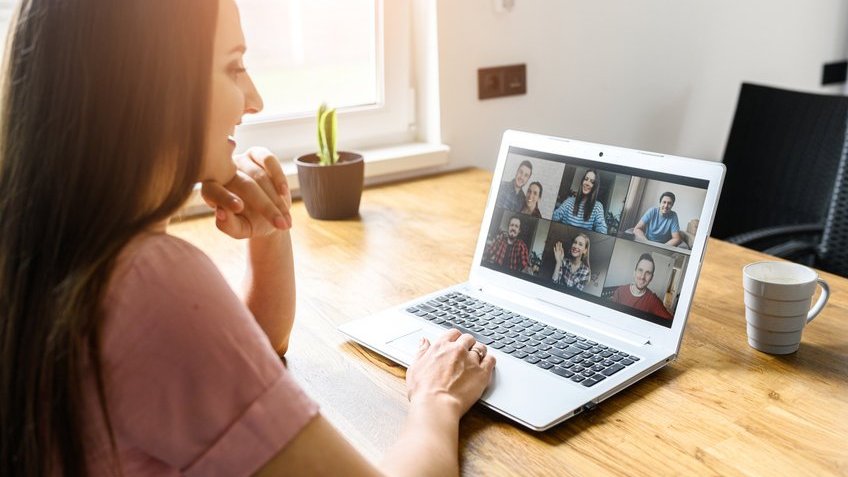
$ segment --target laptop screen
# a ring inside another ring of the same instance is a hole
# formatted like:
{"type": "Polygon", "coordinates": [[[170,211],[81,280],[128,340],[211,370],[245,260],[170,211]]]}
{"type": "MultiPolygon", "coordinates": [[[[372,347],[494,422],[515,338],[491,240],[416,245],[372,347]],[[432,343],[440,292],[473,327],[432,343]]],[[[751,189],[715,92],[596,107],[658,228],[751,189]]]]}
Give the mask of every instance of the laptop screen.
{"type": "Polygon", "coordinates": [[[666,327],[671,327],[690,257],[690,248],[696,233],[707,193],[708,181],[704,180],[513,147],[510,147],[501,179],[481,265],[666,327]]]}

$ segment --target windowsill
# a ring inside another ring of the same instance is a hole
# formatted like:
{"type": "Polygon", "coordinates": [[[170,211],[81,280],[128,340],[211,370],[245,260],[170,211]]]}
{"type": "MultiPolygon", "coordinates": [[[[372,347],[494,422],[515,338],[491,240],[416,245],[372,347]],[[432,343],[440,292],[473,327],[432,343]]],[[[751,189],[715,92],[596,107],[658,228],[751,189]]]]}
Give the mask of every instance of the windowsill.
{"type": "MultiPolygon", "coordinates": [[[[395,146],[355,151],[364,155],[365,165],[365,186],[432,173],[443,169],[448,163],[449,146],[443,144],[409,143],[395,146]]],[[[197,215],[209,214],[213,211],[206,205],[200,195],[200,187],[198,183],[187,202],[180,211],[181,217],[189,217],[197,215]]],[[[300,197],[296,166],[292,160],[285,160],[282,165],[294,197],[300,197]]]]}

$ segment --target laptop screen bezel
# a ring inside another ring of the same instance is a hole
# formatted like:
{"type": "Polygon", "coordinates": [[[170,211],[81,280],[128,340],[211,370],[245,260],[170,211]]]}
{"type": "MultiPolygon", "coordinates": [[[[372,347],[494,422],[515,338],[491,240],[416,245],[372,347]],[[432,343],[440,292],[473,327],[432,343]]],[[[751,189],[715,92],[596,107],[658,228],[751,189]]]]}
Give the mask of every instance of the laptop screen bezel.
{"type": "MultiPolygon", "coordinates": [[[[708,235],[712,225],[725,171],[723,164],[674,156],[517,131],[507,130],[503,136],[474,256],[470,277],[472,284],[492,286],[532,300],[531,307],[541,304],[551,304],[564,310],[580,310],[576,320],[594,328],[623,330],[633,336],[648,337],[656,346],[678,350],[688,316],[705,252],[708,235]],[[565,160],[572,158],[596,163],[599,170],[603,170],[604,166],[625,167],[631,170],[644,171],[644,177],[667,176],[678,176],[706,182],[706,194],[697,230],[691,249],[671,327],[662,326],[632,315],[507,274],[482,266],[482,260],[492,218],[495,211],[498,189],[502,181],[512,179],[504,174],[508,156],[518,149],[538,152],[542,156],[549,154],[560,156],[565,160]]],[[[570,321],[575,321],[575,316],[568,316],[570,321]]]]}

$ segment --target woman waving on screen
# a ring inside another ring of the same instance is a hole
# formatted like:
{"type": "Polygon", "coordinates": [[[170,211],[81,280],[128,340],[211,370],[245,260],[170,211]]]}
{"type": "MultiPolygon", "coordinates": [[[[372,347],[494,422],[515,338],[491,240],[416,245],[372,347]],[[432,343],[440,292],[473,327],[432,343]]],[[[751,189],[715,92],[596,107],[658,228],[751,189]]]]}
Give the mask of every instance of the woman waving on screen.
{"type": "Polygon", "coordinates": [[[554,283],[563,285],[569,288],[575,288],[582,291],[589,279],[591,272],[589,263],[590,239],[586,234],[581,233],[574,237],[566,259],[566,252],[561,242],[556,242],[554,249],[554,254],[556,263],[552,278],[554,283]]]}

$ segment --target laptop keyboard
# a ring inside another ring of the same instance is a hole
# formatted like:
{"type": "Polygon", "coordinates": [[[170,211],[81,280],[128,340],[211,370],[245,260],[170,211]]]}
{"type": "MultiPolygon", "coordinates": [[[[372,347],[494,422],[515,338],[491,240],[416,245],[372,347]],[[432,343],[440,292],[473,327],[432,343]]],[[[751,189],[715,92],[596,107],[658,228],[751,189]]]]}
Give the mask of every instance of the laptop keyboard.
{"type": "Polygon", "coordinates": [[[423,303],[407,308],[408,312],[446,328],[455,328],[474,337],[477,341],[511,356],[587,387],[591,387],[636,362],[640,358],[580,336],[534,320],[458,292],[453,292],[442,295],[423,303]]]}

